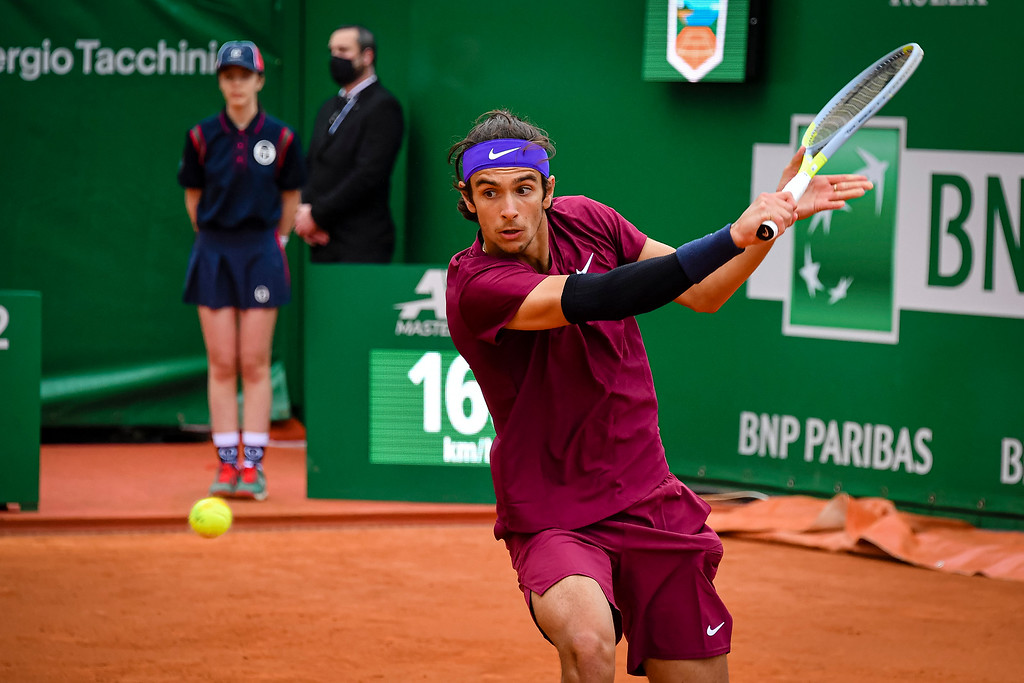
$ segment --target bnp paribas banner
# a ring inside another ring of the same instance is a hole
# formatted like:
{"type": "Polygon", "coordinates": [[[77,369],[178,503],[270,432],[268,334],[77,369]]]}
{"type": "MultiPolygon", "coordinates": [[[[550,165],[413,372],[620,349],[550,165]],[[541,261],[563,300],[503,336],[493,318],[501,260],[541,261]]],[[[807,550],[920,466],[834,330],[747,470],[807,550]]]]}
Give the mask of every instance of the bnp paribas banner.
{"type": "MultiPolygon", "coordinates": [[[[875,188],[840,210],[822,213],[800,222],[782,237],[745,287],[747,300],[781,302],[774,325],[780,339],[759,341],[773,358],[728,409],[733,454],[709,476],[815,492],[844,491],[862,495],[881,495],[936,508],[1024,516],[1024,216],[1024,154],[907,148],[909,120],[879,116],[858,132],[830,161],[825,173],[862,173],[872,180],[875,188]]],[[[756,144],[753,149],[752,194],[776,187],[778,174],[797,147],[811,116],[794,116],[791,122],[790,145],[756,144]]]]}

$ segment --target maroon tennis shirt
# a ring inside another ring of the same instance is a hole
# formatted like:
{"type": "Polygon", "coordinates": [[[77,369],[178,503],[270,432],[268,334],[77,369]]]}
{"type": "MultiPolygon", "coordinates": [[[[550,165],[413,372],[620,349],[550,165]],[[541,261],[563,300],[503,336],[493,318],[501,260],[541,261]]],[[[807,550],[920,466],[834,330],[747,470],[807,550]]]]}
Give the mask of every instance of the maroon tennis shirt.
{"type": "MultiPolygon", "coordinates": [[[[502,538],[506,531],[530,534],[547,528],[578,529],[626,509],[660,484],[669,473],[658,425],[658,406],[647,354],[635,319],[593,322],[540,331],[522,331],[503,329],[535,286],[546,276],[516,259],[485,254],[479,236],[472,246],[452,257],[447,274],[447,310],[449,330],[455,346],[470,365],[492,415],[497,437],[491,448],[491,468],[497,503],[496,537],[502,538]]],[[[551,268],[547,275],[606,272],[617,266],[636,261],[647,237],[611,208],[585,197],[556,197],[548,214],[551,268]]]]}

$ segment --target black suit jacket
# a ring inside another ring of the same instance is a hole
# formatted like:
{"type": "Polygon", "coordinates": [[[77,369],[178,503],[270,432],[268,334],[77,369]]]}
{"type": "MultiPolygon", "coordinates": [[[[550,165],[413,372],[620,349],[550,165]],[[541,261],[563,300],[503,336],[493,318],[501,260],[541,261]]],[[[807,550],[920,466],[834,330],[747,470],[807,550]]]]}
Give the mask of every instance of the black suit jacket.
{"type": "Polygon", "coordinates": [[[395,227],[389,208],[390,178],[401,143],[404,126],[402,109],[396,98],[377,81],[357,95],[355,104],[334,133],[329,135],[329,127],[343,107],[343,100],[336,95],[322,105],[317,116],[307,155],[308,180],[303,192],[303,201],[311,204],[313,218],[319,226],[330,234],[330,243],[321,247],[311,247],[311,261],[316,262],[390,262],[394,251],[395,227]]]}

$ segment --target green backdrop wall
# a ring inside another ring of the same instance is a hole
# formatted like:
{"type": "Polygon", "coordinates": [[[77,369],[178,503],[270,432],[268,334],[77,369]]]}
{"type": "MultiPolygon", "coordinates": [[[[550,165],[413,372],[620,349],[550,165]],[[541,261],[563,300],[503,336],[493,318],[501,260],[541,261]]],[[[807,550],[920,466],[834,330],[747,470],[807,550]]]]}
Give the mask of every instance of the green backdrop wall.
{"type": "MultiPolygon", "coordinates": [[[[0,113],[9,129],[9,162],[0,166],[7,218],[0,244],[0,289],[41,291],[43,304],[43,424],[171,424],[204,422],[202,346],[194,311],[179,303],[181,279],[191,237],[174,175],[185,129],[221,105],[210,74],[144,74],[143,50],[247,37],[257,40],[269,58],[265,108],[297,126],[304,141],[319,102],[332,93],[324,44],[339,23],[364,22],[378,34],[380,78],[405,105],[409,129],[395,178],[394,209],[404,227],[397,261],[440,265],[472,238],[474,229],[457,214],[446,152],[482,111],[508,106],[548,129],[559,148],[553,167],[561,194],[584,193],[613,206],[655,238],[674,244],[704,234],[736,216],[758,190],[770,189],[797,125],[863,65],[907,40],[922,44],[926,60],[907,87],[882,112],[898,139],[892,192],[891,306],[899,328],[884,342],[786,332],[786,316],[802,306],[786,251],[822,237],[798,232],[769,271],[780,278],[743,290],[715,317],[662,310],[642,319],[662,402],[663,432],[674,469],[686,476],[805,490],[897,494],[925,506],[1021,514],[1024,363],[1015,351],[1024,340],[1020,227],[1024,142],[1012,119],[1024,99],[1016,32],[1024,17],[1024,5],[1010,1],[865,0],[856,4],[793,0],[760,3],[758,77],[740,84],[642,81],[646,2],[582,0],[482,11],[478,2],[410,0],[387,3],[304,1],[111,2],[3,0],[0,39],[6,63],[0,75],[0,113]],[[904,468],[889,473],[803,457],[804,440],[815,421],[864,437],[866,424],[903,429],[932,449],[931,475],[943,472],[952,452],[965,467],[928,480],[904,468]],[[84,39],[112,49],[113,74],[100,74],[97,47],[93,73],[83,73],[84,39]],[[838,27],[813,60],[799,40],[824,24],[838,27]],[[801,429],[784,460],[771,429],[791,428],[795,419],[801,429]],[[31,68],[47,52],[52,69],[33,78],[31,68]],[[971,54],[1000,65],[968,72],[971,54]],[[77,61],[67,68],[63,46],[77,61]]],[[[289,246],[298,304],[285,310],[275,348],[288,407],[304,408],[305,248],[295,241],[289,246]]]]}
{"type": "MultiPolygon", "coordinates": [[[[297,7],[273,2],[90,2],[69,0],[48,4],[5,0],[0,6],[0,41],[5,67],[0,74],[0,115],[8,129],[8,162],[0,166],[6,217],[0,251],[0,287],[42,291],[43,349],[42,417],[44,426],[96,424],[166,425],[206,423],[205,358],[195,310],[180,303],[182,281],[192,237],[176,172],[187,129],[224,105],[210,67],[220,41],[243,37],[255,39],[266,55],[268,83],[261,97],[268,111],[294,121],[300,112],[296,59],[287,53],[298,45],[297,7]]],[[[286,311],[280,336],[288,340],[290,323],[286,311]]],[[[278,395],[286,393],[278,365],[278,395]]]]}
{"type": "MultiPolygon", "coordinates": [[[[711,317],[664,309],[641,319],[661,400],[662,431],[673,470],[692,483],[829,495],[837,491],[885,496],[919,509],[952,513],[992,525],[1019,525],[1024,511],[1021,453],[1024,436],[1024,364],[1018,351],[1024,341],[1024,264],[1021,260],[1021,180],[1024,175],[1024,137],[985,120],[984,99],[1024,73],[1012,50],[1012,29],[1024,16],[1024,7],[1008,2],[956,3],[866,1],[856,5],[792,0],[764,3],[757,30],[761,40],[758,78],[742,83],[650,83],[640,79],[645,15],[643,2],[554,2],[509,45],[507,13],[480,13],[475,3],[406,2],[403,13],[383,23],[408,67],[401,95],[409,110],[406,260],[440,267],[472,238],[474,228],[457,214],[446,152],[482,111],[509,106],[550,130],[559,150],[552,166],[561,194],[584,193],[614,206],[653,237],[674,244],[705,234],[738,215],[756,192],[773,188],[784,160],[795,150],[795,131],[849,78],[878,56],[910,40],[925,46],[925,63],[906,87],[833,169],[852,173],[868,166],[858,151],[891,154],[877,192],[814,233],[806,223],[778,247],[766,275],[711,317]],[[830,307],[828,291],[809,303],[796,273],[805,245],[827,254],[826,235],[850,268],[883,267],[854,272],[848,301],[830,307]],[[798,39],[818,25],[838,25],[816,61],[807,61],[798,39]],[[868,323],[838,312],[858,301],[863,288],[876,290],[872,304],[884,313],[868,323]],[[1002,68],[967,74],[965,56],[994,50],[1008,60],[1002,68]],[[973,246],[970,255],[957,244],[960,217],[973,246]],[[948,279],[959,270],[971,275],[954,286],[948,279]]],[[[367,352],[366,331],[336,334],[329,361],[318,338],[307,342],[308,398],[333,397],[310,410],[311,491],[317,495],[414,496],[476,500],[487,493],[467,483],[478,462],[425,465],[371,464],[366,435],[374,433],[371,373],[381,353],[408,346],[405,333],[385,329],[367,352]],[[328,361],[345,366],[332,374],[328,361]],[[418,481],[413,493],[401,482],[418,481]],[[350,429],[368,423],[367,434],[350,429]]],[[[411,296],[406,286],[367,276],[368,302],[390,294],[396,305],[411,296]]],[[[447,458],[442,432],[435,432],[432,455],[447,458]]],[[[1004,95],[1011,110],[1022,103],[1016,91],[1004,95]]],[[[344,314],[312,296],[323,313],[344,314]]],[[[308,321],[307,331],[329,323],[308,321]]]]}

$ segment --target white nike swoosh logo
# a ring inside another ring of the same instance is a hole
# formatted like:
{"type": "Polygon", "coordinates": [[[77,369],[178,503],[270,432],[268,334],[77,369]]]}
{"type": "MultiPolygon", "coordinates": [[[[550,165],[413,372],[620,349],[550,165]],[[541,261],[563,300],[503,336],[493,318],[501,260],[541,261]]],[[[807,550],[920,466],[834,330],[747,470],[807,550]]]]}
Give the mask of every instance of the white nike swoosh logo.
{"type": "Polygon", "coordinates": [[[724,621],[717,626],[717,627],[713,628],[709,625],[706,632],[708,636],[713,636],[721,629],[724,624],[724,621]]]}
{"type": "Polygon", "coordinates": [[[493,148],[489,151],[488,156],[490,160],[494,160],[511,153],[521,148],[517,147],[500,152],[496,153],[493,148]]]}
{"type": "Polygon", "coordinates": [[[591,254],[582,270],[576,268],[576,274],[582,274],[587,273],[592,261],[594,253],[591,254]]]}

